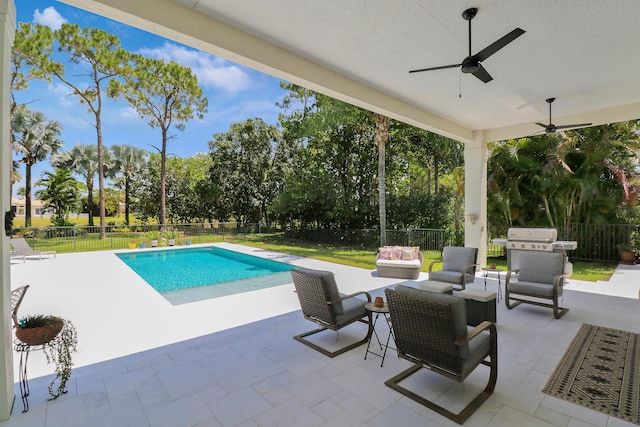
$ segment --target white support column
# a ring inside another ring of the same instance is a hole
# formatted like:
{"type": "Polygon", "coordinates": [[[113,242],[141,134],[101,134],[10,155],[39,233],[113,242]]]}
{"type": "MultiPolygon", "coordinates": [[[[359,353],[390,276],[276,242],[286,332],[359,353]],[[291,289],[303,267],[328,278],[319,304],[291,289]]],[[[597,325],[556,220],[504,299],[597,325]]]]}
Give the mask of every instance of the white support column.
{"type": "Polygon", "coordinates": [[[0,354],[0,421],[9,419],[14,396],[13,356],[10,294],[11,290],[9,240],[5,234],[4,221],[5,212],[9,211],[11,202],[9,191],[10,167],[9,163],[10,149],[10,140],[9,136],[10,122],[9,111],[11,52],[16,26],[16,10],[13,0],[0,0],[0,25],[2,29],[0,33],[0,56],[1,60],[0,71],[0,210],[2,222],[0,244],[1,289],[0,296],[0,317],[1,321],[0,336],[3,348],[0,354]]]}
{"type": "Polygon", "coordinates": [[[487,241],[487,233],[486,229],[487,217],[487,206],[486,202],[487,192],[487,145],[484,135],[484,131],[476,131],[473,135],[473,140],[465,144],[464,152],[465,168],[465,246],[478,248],[478,262],[482,268],[486,263],[487,241]]]}

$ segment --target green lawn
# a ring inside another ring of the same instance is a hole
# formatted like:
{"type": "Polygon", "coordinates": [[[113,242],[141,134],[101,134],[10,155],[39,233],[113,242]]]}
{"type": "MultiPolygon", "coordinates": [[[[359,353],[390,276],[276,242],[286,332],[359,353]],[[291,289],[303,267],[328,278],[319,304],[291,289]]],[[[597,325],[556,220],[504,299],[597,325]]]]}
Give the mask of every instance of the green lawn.
{"type": "MultiPolygon", "coordinates": [[[[47,227],[51,225],[51,218],[43,218],[39,216],[33,216],[31,219],[31,227],[47,227]]],[[[125,219],[124,215],[117,217],[106,217],[106,223],[109,224],[122,225],[125,219]]],[[[88,220],[87,216],[82,218],[70,218],[69,221],[75,225],[80,226],[88,226],[88,220]]],[[[19,218],[15,218],[13,224],[15,228],[24,227],[24,216],[19,218]]],[[[99,227],[100,223],[100,219],[97,215],[94,219],[94,225],[99,227]]]]}
{"type": "MultiPolygon", "coordinates": [[[[259,248],[317,259],[330,262],[373,270],[375,266],[376,255],[374,251],[370,250],[357,249],[300,243],[296,242],[270,241],[237,240],[237,243],[259,248]]],[[[616,264],[577,261],[573,263],[573,273],[571,279],[591,281],[606,280],[613,274],[616,264]]],[[[424,253],[424,262],[421,270],[427,272],[431,261],[441,261],[440,254],[424,253]]],[[[507,264],[505,259],[489,259],[487,263],[495,263],[497,267],[507,270],[507,264]]],[[[438,264],[436,270],[442,266],[438,264]]]]}
{"type": "MultiPolygon", "coordinates": [[[[600,262],[572,261],[573,267],[573,273],[570,277],[576,280],[581,280],[594,282],[600,280],[608,281],[618,264],[615,264],[600,262]]],[[[487,264],[495,263],[497,267],[507,270],[507,263],[505,259],[495,259],[491,258],[487,260],[487,264]]]]}
{"type": "MultiPolygon", "coordinates": [[[[194,244],[201,243],[210,243],[224,241],[231,241],[249,246],[341,264],[368,269],[375,269],[376,253],[372,250],[332,246],[324,244],[314,244],[287,240],[277,233],[272,235],[262,234],[228,234],[224,235],[208,234],[188,234],[178,239],[177,245],[184,245],[188,237],[194,244]]],[[[38,236],[27,239],[35,250],[55,250],[59,252],[77,252],[128,248],[130,242],[136,242],[137,246],[144,241],[148,243],[148,239],[144,233],[128,232],[123,230],[108,233],[105,240],[99,240],[99,233],[86,233],[81,236],[69,237],[46,238],[38,236]]],[[[607,263],[573,261],[573,279],[589,281],[606,280],[612,275],[616,265],[607,263]]],[[[431,262],[441,260],[440,254],[432,252],[423,252],[424,260],[422,271],[427,271],[431,262]]],[[[506,270],[506,260],[490,258],[486,263],[495,263],[497,267],[506,270]]],[[[440,270],[440,263],[435,267],[440,270]]]]}

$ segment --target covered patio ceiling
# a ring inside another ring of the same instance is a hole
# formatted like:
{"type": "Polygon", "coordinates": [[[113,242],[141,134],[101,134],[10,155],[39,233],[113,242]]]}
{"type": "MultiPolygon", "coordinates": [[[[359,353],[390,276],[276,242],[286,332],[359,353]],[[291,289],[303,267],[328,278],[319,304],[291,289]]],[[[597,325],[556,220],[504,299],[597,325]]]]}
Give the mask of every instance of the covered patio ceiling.
{"type": "Polygon", "coordinates": [[[547,98],[554,97],[553,123],[557,125],[591,122],[595,125],[640,118],[640,39],[637,35],[637,19],[640,8],[635,0],[604,2],[600,0],[511,0],[507,2],[495,0],[454,1],[446,0],[322,0],[135,0],[60,0],[76,6],[146,30],[337,98],[464,142],[472,141],[482,131],[481,140],[490,141],[530,135],[543,129],[534,122],[549,123],[547,98]],[[410,74],[412,69],[460,63],[468,54],[468,24],[460,14],[471,6],[479,9],[472,23],[472,54],[476,53],[516,28],[526,32],[482,63],[494,79],[487,84],[457,68],[410,74]]]}

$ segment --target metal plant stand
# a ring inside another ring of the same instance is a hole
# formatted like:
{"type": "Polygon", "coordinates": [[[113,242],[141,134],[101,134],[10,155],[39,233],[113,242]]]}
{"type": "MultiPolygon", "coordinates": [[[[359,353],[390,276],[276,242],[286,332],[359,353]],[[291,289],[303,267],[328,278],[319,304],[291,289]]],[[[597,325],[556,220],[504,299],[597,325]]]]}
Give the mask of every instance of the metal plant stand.
{"type": "Polygon", "coordinates": [[[43,346],[41,345],[33,346],[22,342],[17,339],[14,343],[14,349],[20,353],[19,372],[19,384],[23,407],[23,413],[29,411],[28,397],[30,392],[28,381],[27,366],[30,351],[35,350],[42,350],[43,346]]]}

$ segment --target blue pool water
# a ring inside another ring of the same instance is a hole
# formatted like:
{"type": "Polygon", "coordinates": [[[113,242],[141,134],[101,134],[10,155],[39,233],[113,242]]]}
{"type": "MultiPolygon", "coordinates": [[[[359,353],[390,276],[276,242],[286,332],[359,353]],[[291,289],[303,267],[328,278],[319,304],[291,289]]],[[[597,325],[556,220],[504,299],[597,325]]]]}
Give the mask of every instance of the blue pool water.
{"type": "Polygon", "coordinates": [[[145,251],[116,254],[120,259],[157,291],[174,304],[189,302],[274,286],[291,283],[290,265],[214,247],[145,251]]]}

